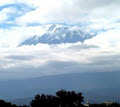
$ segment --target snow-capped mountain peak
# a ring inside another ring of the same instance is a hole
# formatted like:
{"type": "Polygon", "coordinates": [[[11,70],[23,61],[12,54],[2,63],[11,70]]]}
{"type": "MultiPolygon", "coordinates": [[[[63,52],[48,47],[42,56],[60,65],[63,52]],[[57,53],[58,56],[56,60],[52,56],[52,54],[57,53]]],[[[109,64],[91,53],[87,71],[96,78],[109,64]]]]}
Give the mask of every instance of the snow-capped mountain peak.
{"type": "Polygon", "coordinates": [[[20,44],[20,46],[23,45],[35,45],[39,43],[49,44],[53,44],[68,43],[83,42],[87,39],[89,39],[93,37],[93,35],[91,35],[88,33],[81,31],[81,29],[77,26],[73,26],[61,25],[57,25],[53,24],[55,25],[48,25],[42,26],[42,29],[45,30],[44,34],[40,35],[34,35],[31,37],[27,39],[20,44]]]}

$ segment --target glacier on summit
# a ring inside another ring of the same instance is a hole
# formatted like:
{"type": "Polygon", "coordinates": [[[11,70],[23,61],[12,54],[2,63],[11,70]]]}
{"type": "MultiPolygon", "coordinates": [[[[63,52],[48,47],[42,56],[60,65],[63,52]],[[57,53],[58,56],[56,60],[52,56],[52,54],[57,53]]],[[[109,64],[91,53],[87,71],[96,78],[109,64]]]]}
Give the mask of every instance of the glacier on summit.
{"type": "Polygon", "coordinates": [[[73,26],[61,25],[44,25],[46,26],[42,26],[42,28],[44,31],[45,32],[41,35],[34,35],[29,38],[28,38],[21,43],[20,44],[19,46],[26,45],[35,45],[39,43],[48,44],[54,44],[69,43],[83,42],[87,39],[89,39],[93,37],[94,35],[91,34],[83,31],[77,26],[73,26]]]}

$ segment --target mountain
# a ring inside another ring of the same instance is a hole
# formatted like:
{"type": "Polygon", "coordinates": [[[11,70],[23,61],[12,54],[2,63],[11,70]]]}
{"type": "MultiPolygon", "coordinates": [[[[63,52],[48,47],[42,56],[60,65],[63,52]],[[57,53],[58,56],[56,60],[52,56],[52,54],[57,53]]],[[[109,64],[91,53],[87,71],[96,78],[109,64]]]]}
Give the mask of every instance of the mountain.
{"type": "Polygon", "coordinates": [[[45,32],[41,35],[34,35],[31,37],[27,39],[21,43],[20,42],[20,46],[25,45],[35,45],[39,43],[49,44],[53,44],[68,43],[83,42],[87,39],[89,39],[93,37],[95,35],[92,35],[86,32],[81,31],[81,30],[78,26],[74,26],[58,25],[44,25],[46,26],[42,26],[42,28],[45,32]]]}
{"type": "Polygon", "coordinates": [[[34,95],[43,93],[48,94],[53,94],[57,91],[61,89],[72,90],[79,91],[83,93],[83,95],[85,98],[86,100],[87,98],[92,102],[97,102],[112,101],[116,101],[120,102],[120,91],[119,93],[120,87],[120,82],[119,84],[120,79],[119,77],[120,73],[119,71],[117,72],[102,72],[84,73],[76,73],[60,75],[48,76],[36,78],[27,79],[23,80],[14,80],[4,81],[0,81],[0,98],[6,100],[13,101],[13,103],[20,104],[26,104],[26,102],[28,102],[27,105],[28,104],[30,100],[34,97],[34,95]],[[115,79],[110,79],[113,78],[115,79]]]}

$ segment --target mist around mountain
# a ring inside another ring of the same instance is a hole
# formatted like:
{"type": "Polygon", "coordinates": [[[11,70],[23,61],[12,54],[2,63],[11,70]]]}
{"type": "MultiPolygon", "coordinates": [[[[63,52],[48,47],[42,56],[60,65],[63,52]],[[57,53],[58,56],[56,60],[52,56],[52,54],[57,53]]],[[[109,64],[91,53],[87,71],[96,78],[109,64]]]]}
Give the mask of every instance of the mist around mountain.
{"type": "Polygon", "coordinates": [[[78,26],[74,26],[60,25],[54,25],[50,24],[52,25],[48,25],[42,26],[42,28],[44,33],[40,35],[33,35],[28,38],[21,43],[20,44],[19,46],[26,45],[35,45],[39,43],[48,44],[54,44],[69,43],[84,42],[84,41],[93,37],[94,35],[84,31],[78,26]]]}

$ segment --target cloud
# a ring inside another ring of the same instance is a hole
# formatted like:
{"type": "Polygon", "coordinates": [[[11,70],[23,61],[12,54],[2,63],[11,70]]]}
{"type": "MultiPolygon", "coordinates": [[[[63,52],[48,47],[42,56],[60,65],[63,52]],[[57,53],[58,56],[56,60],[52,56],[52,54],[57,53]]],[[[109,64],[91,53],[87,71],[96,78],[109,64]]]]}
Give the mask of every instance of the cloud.
{"type": "Polygon", "coordinates": [[[85,43],[90,44],[97,45],[101,47],[105,47],[103,48],[107,47],[105,48],[112,47],[119,47],[120,45],[119,43],[120,39],[120,35],[119,37],[120,31],[120,29],[118,28],[116,29],[114,29],[106,31],[107,32],[102,32],[93,38],[89,40],[86,40],[85,43]]]}
{"type": "MultiPolygon", "coordinates": [[[[74,24],[79,24],[77,25],[84,24],[90,24],[92,27],[92,24],[97,25],[97,27],[102,27],[103,29],[106,25],[111,24],[111,25],[115,23],[114,22],[120,19],[119,11],[117,10],[120,10],[119,4],[120,4],[119,0],[109,1],[111,0],[100,0],[102,1],[96,0],[56,0],[34,0],[8,0],[4,1],[1,1],[0,5],[3,6],[2,8],[5,6],[10,5],[14,5],[12,6],[17,7],[18,5],[17,11],[20,11],[21,15],[15,15],[13,21],[14,25],[25,26],[27,26],[37,24],[44,24],[55,23],[74,24]],[[22,10],[22,11],[19,10],[23,9],[22,10]]],[[[5,20],[4,21],[5,23],[5,20]]]]}
{"type": "Polygon", "coordinates": [[[0,51],[1,49],[0,58],[0,79],[10,79],[17,78],[15,79],[24,78],[29,78],[50,75],[79,72],[88,72],[115,71],[119,71],[119,66],[120,58],[119,60],[120,48],[120,42],[119,44],[120,38],[119,36],[120,32],[120,16],[119,12],[120,8],[119,3],[120,5],[120,0],[68,0],[37,0],[5,0],[0,2],[1,9],[0,14],[0,21],[1,25],[0,32],[0,51]],[[51,24],[55,23],[59,23],[82,26],[85,30],[91,31],[97,34],[94,38],[85,41],[85,43],[64,44],[56,45],[38,44],[36,45],[17,47],[20,42],[34,35],[40,35],[44,34],[45,30],[43,30],[41,25],[47,24],[51,24]]]}
{"type": "Polygon", "coordinates": [[[92,45],[82,44],[80,45],[79,41],[78,43],[71,45],[73,46],[71,46],[67,48],[74,50],[78,50],[89,49],[94,48],[98,48],[100,47],[96,45],[92,45]]]}
{"type": "Polygon", "coordinates": [[[108,0],[101,0],[103,1],[95,0],[58,0],[59,1],[52,0],[46,1],[48,0],[38,0],[34,2],[32,0],[29,2],[27,1],[23,2],[30,6],[34,6],[35,9],[16,19],[16,23],[20,24],[21,25],[26,25],[32,23],[46,24],[51,23],[62,23],[71,24],[86,23],[102,23],[104,26],[112,21],[120,19],[119,11],[118,10],[120,9],[119,4],[120,4],[119,0],[112,1],[108,0]],[[28,17],[30,18],[28,21],[28,17]]]}
{"type": "Polygon", "coordinates": [[[1,15],[0,19],[0,23],[4,23],[5,22],[10,18],[12,14],[16,12],[16,8],[12,7],[7,7],[9,8],[3,8],[0,12],[0,17],[1,15]]]}
{"type": "Polygon", "coordinates": [[[117,66],[119,66],[120,64],[119,65],[120,60],[119,56],[120,58],[120,55],[119,54],[107,55],[109,54],[105,55],[100,55],[96,57],[94,57],[92,58],[93,64],[98,65],[113,65],[113,64],[117,66]]]}
{"type": "Polygon", "coordinates": [[[0,71],[0,75],[1,79],[14,79],[12,78],[17,79],[30,78],[43,76],[54,75],[70,73],[74,73],[91,72],[106,72],[104,71],[110,72],[119,71],[119,66],[120,58],[119,53],[120,55],[119,47],[116,47],[116,50],[114,47],[108,48],[99,47],[99,48],[95,46],[96,47],[86,44],[76,43],[74,44],[69,44],[53,45],[41,44],[30,46],[24,46],[22,47],[1,49],[0,58],[0,67],[1,67],[0,71]],[[83,46],[87,46],[87,49],[81,48],[83,46]]]}
{"type": "Polygon", "coordinates": [[[14,0],[4,0],[0,1],[0,6],[2,6],[14,3],[14,0]]]}
{"type": "Polygon", "coordinates": [[[6,58],[16,60],[24,60],[22,61],[26,60],[30,60],[33,59],[33,56],[30,56],[26,55],[28,56],[23,55],[25,56],[19,55],[11,55],[4,57],[6,58]]]}
{"type": "Polygon", "coordinates": [[[46,31],[44,30],[43,30],[41,26],[34,26],[22,27],[18,27],[14,26],[16,27],[11,27],[7,29],[2,29],[4,28],[0,29],[0,39],[1,37],[0,41],[0,45],[1,49],[3,46],[3,48],[8,47],[15,47],[19,45],[19,43],[20,43],[31,36],[36,35],[41,35],[46,31]]]}

